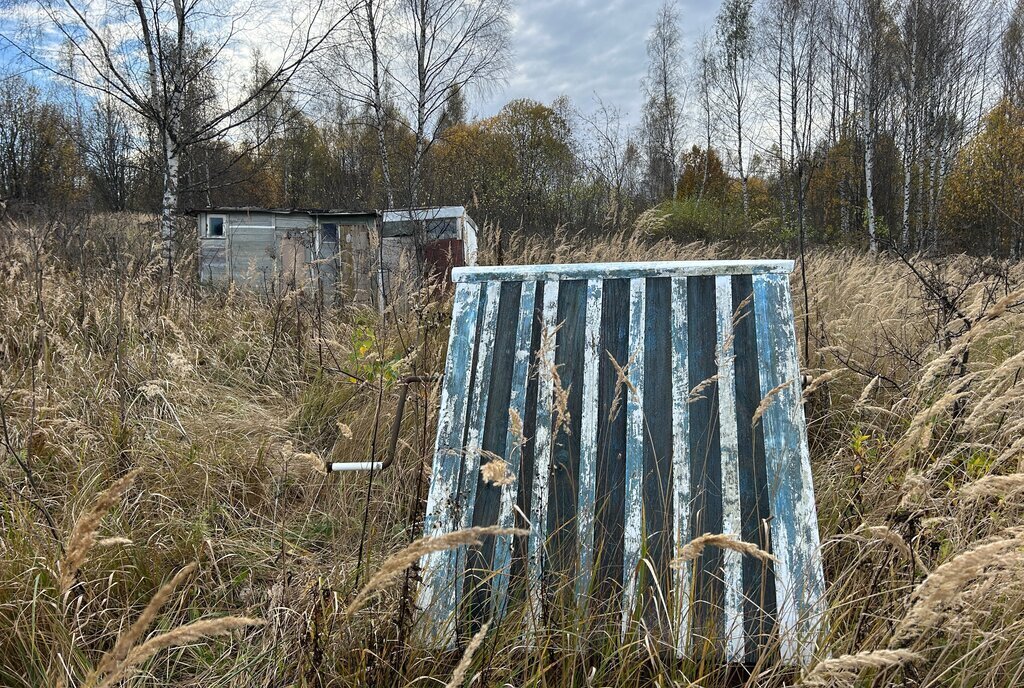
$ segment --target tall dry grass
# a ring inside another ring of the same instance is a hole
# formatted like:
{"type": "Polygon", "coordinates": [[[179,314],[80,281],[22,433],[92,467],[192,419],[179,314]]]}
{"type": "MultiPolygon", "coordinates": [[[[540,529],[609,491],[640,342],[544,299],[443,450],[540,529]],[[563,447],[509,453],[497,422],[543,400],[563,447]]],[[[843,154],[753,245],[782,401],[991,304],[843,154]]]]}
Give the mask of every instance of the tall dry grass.
{"type": "MultiPolygon", "coordinates": [[[[395,468],[381,475],[324,475],[322,460],[358,460],[383,451],[402,375],[439,373],[447,327],[445,301],[422,299],[382,320],[369,311],[326,305],[308,293],[279,291],[271,278],[255,290],[206,288],[162,276],[147,236],[131,219],[93,219],[85,242],[58,242],[62,227],[45,224],[0,228],[0,435],[4,486],[0,534],[0,686],[101,684],[214,686],[361,685],[587,686],[714,685],[730,679],[711,663],[674,661],[647,635],[620,636],[597,616],[567,613],[526,640],[520,617],[466,634],[470,652],[437,653],[410,648],[404,552],[416,549],[415,501],[425,485],[420,457],[431,448],[437,389],[417,388],[411,393],[395,468]],[[224,637],[195,640],[223,617],[238,617],[224,637]]],[[[815,663],[801,675],[784,675],[766,662],[754,669],[748,686],[774,679],[825,685],[1011,686],[1024,681],[1024,591],[1021,572],[1024,329],[1021,268],[956,258],[937,264],[868,257],[854,252],[814,251],[807,258],[808,307],[794,275],[798,329],[806,349],[806,406],[831,610],[815,663]]],[[[597,238],[560,234],[544,239],[492,233],[481,249],[486,261],[527,262],[776,256],[723,245],[679,245],[634,234],[597,238]]]]}

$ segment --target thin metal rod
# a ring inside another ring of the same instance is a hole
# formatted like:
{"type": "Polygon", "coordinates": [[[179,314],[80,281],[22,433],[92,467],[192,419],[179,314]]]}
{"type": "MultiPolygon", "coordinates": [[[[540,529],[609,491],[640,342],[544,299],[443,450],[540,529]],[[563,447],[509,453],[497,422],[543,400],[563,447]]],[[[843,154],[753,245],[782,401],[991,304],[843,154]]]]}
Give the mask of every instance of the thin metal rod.
{"type": "Polygon", "coordinates": [[[380,471],[389,468],[394,462],[396,456],[401,427],[410,384],[421,383],[428,383],[436,381],[441,376],[435,375],[410,375],[399,380],[401,387],[394,421],[392,425],[387,453],[384,461],[344,462],[326,462],[325,467],[328,472],[365,471],[380,471]]]}
{"type": "Polygon", "coordinates": [[[327,470],[331,472],[361,471],[372,470],[381,470],[384,466],[384,462],[331,462],[326,464],[327,470]]]}

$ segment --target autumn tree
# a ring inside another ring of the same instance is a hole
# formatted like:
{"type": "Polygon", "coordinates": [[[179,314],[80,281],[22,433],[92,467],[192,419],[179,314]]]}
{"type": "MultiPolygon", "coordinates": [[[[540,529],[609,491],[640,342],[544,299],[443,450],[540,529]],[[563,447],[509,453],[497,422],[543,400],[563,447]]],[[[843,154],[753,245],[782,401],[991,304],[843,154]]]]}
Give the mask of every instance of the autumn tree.
{"type": "Polygon", "coordinates": [[[955,247],[962,250],[990,253],[1020,260],[1024,255],[1024,177],[1024,109],[1006,98],[985,117],[983,130],[959,152],[947,183],[948,188],[944,200],[944,209],[949,219],[955,247]]]}
{"type": "Polygon", "coordinates": [[[0,82],[0,161],[0,198],[10,201],[34,203],[49,206],[58,206],[75,201],[85,189],[85,171],[77,143],[71,133],[74,128],[63,112],[52,103],[47,101],[36,87],[29,84],[21,77],[14,76],[0,82]]]}
{"type": "Polygon", "coordinates": [[[683,156],[682,163],[682,170],[678,186],[678,199],[693,198],[698,201],[706,198],[719,202],[725,199],[729,189],[730,180],[720,156],[714,148],[704,148],[694,145],[688,153],[683,156]]]}
{"type": "MultiPolygon", "coordinates": [[[[713,137],[716,130],[716,122],[717,104],[716,99],[718,74],[713,47],[709,35],[703,35],[696,46],[693,69],[701,127],[705,151],[712,151],[713,137]]],[[[699,204],[703,198],[711,170],[709,166],[710,156],[705,154],[701,174],[701,181],[696,194],[696,202],[699,204]]]]}

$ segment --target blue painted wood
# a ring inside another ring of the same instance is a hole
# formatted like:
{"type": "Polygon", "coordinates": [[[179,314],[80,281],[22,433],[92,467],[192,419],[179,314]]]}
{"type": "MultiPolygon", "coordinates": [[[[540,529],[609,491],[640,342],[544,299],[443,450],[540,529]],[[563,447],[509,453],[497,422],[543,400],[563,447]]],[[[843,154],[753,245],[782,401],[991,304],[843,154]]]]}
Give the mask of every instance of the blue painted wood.
{"type": "MultiPolygon", "coordinates": [[[[533,339],[535,312],[536,282],[529,281],[522,283],[510,393],[508,419],[506,423],[505,455],[509,473],[518,479],[513,483],[502,486],[497,524],[505,529],[515,526],[515,512],[518,490],[526,481],[520,479],[523,455],[527,440],[525,432],[528,375],[533,339]]],[[[494,565],[495,575],[493,584],[492,605],[496,617],[502,617],[507,607],[509,581],[511,572],[513,541],[511,536],[505,535],[496,537],[494,548],[494,565]]]]}
{"type": "Polygon", "coordinates": [[[578,547],[578,570],[575,583],[575,595],[581,604],[590,592],[596,558],[594,537],[597,502],[597,475],[599,392],[599,378],[601,363],[601,318],[604,280],[593,278],[588,281],[585,321],[582,400],[579,452],[579,485],[577,501],[578,547]]]}
{"type": "Polygon", "coordinates": [[[670,637],[669,612],[671,584],[670,566],[673,536],[672,497],[673,410],[672,387],[671,278],[646,278],[645,297],[645,330],[643,402],[644,416],[643,489],[643,517],[644,539],[641,585],[646,593],[643,600],[643,615],[647,628],[658,629],[661,636],[670,637]]]}
{"type": "Polygon", "coordinates": [[[529,620],[535,627],[543,622],[543,605],[544,561],[549,533],[547,529],[550,486],[552,424],[554,397],[554,375],[559,289],[559,282],[547,282],[544,289],[541,329],[541,343],[537,355],[537,386],[535,431],[533,461],[533,479],[531,488],[530,531],[528,538],[528,556],[527,569],[530,606],[529,620]]]}
{"type": "MultiPolygon", "coordinates": [[[[466,529],[473,525],[482,454],[483,440],[493,366],[494,344],[497,327],[501,288],[501,282],[488,282],[482,289],[477,329],[477,348],[470,391],[465,451],[457,489],[460,497],[456,507],[458,515],[457,529],[466,529]]],[[[465,576],[456,574],[454,584],[450,586],[451,596],[439,610],[453,613],[462,599],[465,576]]],[[[461,572],[467,568],[468,547],[464,545],[454,550],[454,571],[461,572]]]]}
{"type": "MultiPolygon", "coordinates": [[[[756,544],[765,551],[772,551],[768,534],[771,515],[765,464],[763,424],[753,424],[753,416],[761,400],[752,278],[748,275],[740,275],[732,279],[733,303],[737,305],[738,313],[734,328],[737,443],[739,454],[739,482],[741,501],[742,540],[756,544]]],[[[772,642],[776,602],[773,569],[771,562],[763,562],[751,557],[743,557],[744,624],[746,641],[745,660],[750,665],[762,660],[762,652],[769,653],[768,662],[777,655],[772,642]]]]}
{"type": "Polygon", "coordinates": [[[452,645],[451,616],[468,623],[461,635],[525,602],[532,630],[573,613],[574,600],[594,614],[589,620],[613,618],[618,632],[652,631],[698,661],[809,662],[820,623],[823,581],[799,387],[782,384],[799,376],[789,283],[777,265],[727,265],[686,265],[645,264],[630,273],[623,265],[533,269],[507,268],[484,280],[489,268],[458,284],[427,521],[433,533],[487,524],[531,526],[528,539],[502,538],[448,557],[426,557],[421,601],[431,605],[426,614],[432,645],[452,645]],[[670,575],[665,566],[692,538],[721,531],[773,551],[781,560],[776,567],[712,547],[670,575]],[[514,480],[501,487],[483,482],[479,466],[500,456],[514,480]],[[553,422],[556,399],[568,399],[564,425],[553,422]],[[752,420],[764,395],[771,397],[760,423],[752,420]],[[564,393],[556,395],[555,369],[564,393]],[[514,274],[536,277],[521,284],[514,274]]]}
{"type": "Polygon", "coordinates": [[[625,279],[604,280],[600,342],[600,361],[598,403],[598,456],[595,536],[597,569],[597,581],[590,586],[596,598],[603,602],[602,606],[615,608],[621,600],[623,581],[624,541],[623,533],[625,504],[626,398],[630,390],[619,378],[619,368],[628,368],[629,351],[630,281],[625,279]]]}
{"type": "Polygon", "coordinates": [[[527,265],[511,266],[476,266],[455,268],[452,273],[452,279],[457,282],[500,280],[532,280],[545,281],[574,280],[595,278],[606,279],[729,275],[748,274],[767,274],[772,273],[787,274],[793,270],[793,260],[727,260],[723,261],[666,261],[619,263],[527,265]]]}
{"type": "Polygon", "coordinates": [[[644,413],[643,404],[646,320],[645,313],[646,278],[632,278],[630,282],[628,388],[624,390],[627,426],[626,432],[623,567],[622,632],[624,636],[628,630],[630,619],[635,609],[637,584],[643,539],[643,513],[644,413]]]}
{"type": "MultiPolygon", "coordinates": [[[[499,283],[501,291],[494,342],[493,362],[482,441],[483,454],[481,465],[507,456],[509,415],[514,370],[516,362],[523,283],[516,281],[499,283]]],[[[495,536],[486,536],[481,547],[470,548],[466,568],[466,574],[471,590],[463,598],[468,608],[459,616],[471,622],[466,635],[475,633],[487,612],[495,569],[494,558],[495,536]]],[[[472,526],[488,526],[498,524],[503,490],[513,489],[514,482],[510,485],[498,485],[484,479],[484,474],[481,470],[477,475],[476,502],[472,517],[472,526]]],[[[508,460],[507,474],[510,478],[518,475],[518,459],[514,468],[508,460]]],[[[527,288],[535,292],[535,285],[530,283],[527,288]]],[[[524,336],[528,346],[530,338],[528,333],[524,336]]],[[[527,309],[528,316],[532,307],[527,309]]]]}
{"type": "MultiPolygon", "coordinates": [[[[447,355],[446,372],[442,389],[439,418],[430,488],[425,511],[424,536],[434,537],[454,530],[457,497],[456,488],[459,479],[465,436],[466,413],[469,387],[469,366],[465,365],[473,357],[480,292],[480,284],[459,284],[456,289],[447,355]]],[[[422,563],[422,581],[418,604],[428,618],[432,636],[439,645],[450,646],[454,641],[454,615],[442,606],[455,577],[450,552],[435,552],[425,557],[422,563]]]]}
{"type": "MultiPolygon", "coordinates": [[[[690,454],[692,497],[690,518],[692,539],[706,533],[722,533],[721,459],[718,414],[717,354],[718,344],[716,322],[717,302],[714,276],[688,277],[687,303],[689,371],[690,454]]],[[[712,655],[723,657],[725,640],[721,606],[724,599],[722,552],[718,547],[707,547],[692,565],[694,575],[691,632],[691,651],[702,656],[712,655]]]]}
{"type": "Polygon", "coordinates": [[[768,489],[772,502],[771,534],[773,550],[779,560],[775,567],[777,612],[781,639],[781,655],[784,662],[805,664],[811,662],[821,624],[824,582],[820,561],[820,546],[803,413],[794,323],[787,278],[783,274],[754,278],[754,299],[758,338],[762,399],[772,393],[772,400],[763,414],[768,489]]]}
{"type": "MultiPolygon", "coordinates": [[[[691,539],[690,526],[692,502],[689,432],[689,388],[687,289],[687,277],[674,277],[672,281],[671,325],[672,329],[672,368],[673,494],[673,532],[674,556],[679,557],[683,548],[691,539]]],[[[684,565],[677,568],[675,573],[673,602],[675,606],[673,618],[676,624],[675,635],[675,645],[678,655],[684,654],[689,639],[692,602],[693,596],[691,566],[684,565]]]]}
{"type": "MultiPolygon", "coordinates": [[[[735,308],[732,299],[732,276],[715,276],[718,377],[718,415],[720,444],[722,521],[722,532],[737,538],[742,538],[739,474],[739,455],[737,423],[735,412],[735,355],[733,321],[735,308]]],[[[742,557],[739,552],[726,549],[722,551],[723,569],[723,626],[726,639],[726,657],[729,662],[742,662],[744,654],[742,587],[742,557]]]]}
{"type": "Polygon", "coordinates": [[[553,438],[550,485],[550,507],[548,515],[548,558],[544,573],[556,581],[568,581],[574,577],[578,548],[576,515],[578,495],[583,379],[585,356],[587,282],[578,280],[560,281],[558,316],[559,329],[556,338],[555,362],[561,394],[565,400],[565,415],[554,419],[557,424],[553,438]]]}

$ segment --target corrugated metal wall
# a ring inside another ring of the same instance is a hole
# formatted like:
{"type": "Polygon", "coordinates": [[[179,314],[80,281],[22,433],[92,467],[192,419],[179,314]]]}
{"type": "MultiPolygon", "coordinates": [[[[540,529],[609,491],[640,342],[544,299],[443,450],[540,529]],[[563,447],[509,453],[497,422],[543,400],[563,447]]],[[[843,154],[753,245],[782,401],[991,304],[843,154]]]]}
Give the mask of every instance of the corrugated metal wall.
{"type": "Polygon", "coordinates": [[[374,222],[357,222],[343,216],[323,216],[320,220],[338,225],[338,241],[329,246],[325,245],[316,250],[317,218],[305,213],[267,213],[226,211],[222,213],[199,213],[197,218],[200,252],[200,278],[210,282],[230,282],[250,288],[267,288],[322,287],[331,302],[371,305],[375,302],[376,281],[370,244],[370,234],[374,222]],[[224,215],[227,219],[223,238],[206,237],[206,220],[211,215],[224,215]]]}

